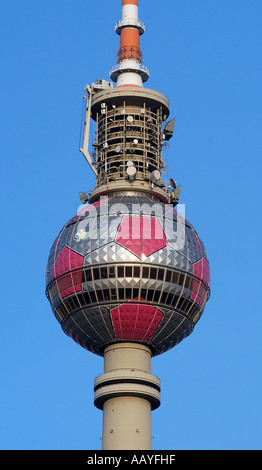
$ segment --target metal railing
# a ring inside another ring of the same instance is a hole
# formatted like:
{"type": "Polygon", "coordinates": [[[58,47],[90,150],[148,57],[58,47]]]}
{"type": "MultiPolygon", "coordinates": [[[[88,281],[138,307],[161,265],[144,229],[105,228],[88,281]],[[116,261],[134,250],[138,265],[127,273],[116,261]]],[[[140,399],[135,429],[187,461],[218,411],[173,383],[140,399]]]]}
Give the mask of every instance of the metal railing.
{"type": "Polygon", "coordinates": [[[140,34],[143,34],[145,30],[145,24],[139,20],[137,19],[132,19],[128,18],[128,19],[121,20],[116,23],[115,28],[116,33],[119,34],[123,28],[127,26],[131,26],[135,27],[139,29],[140,34]]]}

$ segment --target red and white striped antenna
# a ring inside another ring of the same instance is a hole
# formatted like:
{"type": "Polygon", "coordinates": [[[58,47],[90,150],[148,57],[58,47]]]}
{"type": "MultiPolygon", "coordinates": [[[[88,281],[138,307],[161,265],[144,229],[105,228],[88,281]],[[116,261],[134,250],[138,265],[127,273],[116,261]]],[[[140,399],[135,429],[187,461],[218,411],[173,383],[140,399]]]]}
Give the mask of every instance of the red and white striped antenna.
{"type": "Polygon", "coordinates": [[[122,0],[122,20],[118,21],[115,27],[116,33],[120,35],[120,47],[117,56],[117,64],[110,70],[110,77],[112,81],[116,82],[116,86],[138,86],[142,87],[144,82],[148,80],[150,74],[148,68],[143,65],[142,54],[140,47],[140,36],[145,32],[145,26],[138,18],[138,0],[122,0]]]}

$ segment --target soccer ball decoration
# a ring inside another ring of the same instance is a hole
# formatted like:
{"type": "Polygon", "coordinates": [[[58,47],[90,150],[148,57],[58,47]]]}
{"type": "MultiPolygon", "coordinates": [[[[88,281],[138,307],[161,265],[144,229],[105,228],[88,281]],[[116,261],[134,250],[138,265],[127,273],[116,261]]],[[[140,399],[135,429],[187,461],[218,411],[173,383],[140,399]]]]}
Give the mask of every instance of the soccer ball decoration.
{"type": "Polygon", "coordinates": [[[194,326],[200,318],[210,294],[210,272],[208,259],[203,243],[190,223],[171,206],[163,203],[149,195],[139,193],[131,195],[115,195],[102,197],[92,204],[83,206],[74,217],[65,224],[52,246],[48,259],[46,277],[46,293],[56,317],[65,333],[86,349],[101,356],[104,349],[111,344],[122,342],[133,342],[145,344],[151,349],[153,356],[163,353],[176,345],[193,331],[194,326]]]}

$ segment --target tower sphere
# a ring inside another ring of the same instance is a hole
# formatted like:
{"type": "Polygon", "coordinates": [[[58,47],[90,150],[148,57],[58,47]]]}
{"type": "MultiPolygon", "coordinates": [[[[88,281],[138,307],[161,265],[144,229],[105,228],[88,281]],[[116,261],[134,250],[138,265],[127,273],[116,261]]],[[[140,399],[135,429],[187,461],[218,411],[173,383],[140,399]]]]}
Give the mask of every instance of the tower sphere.
{"type": "Polygon", "coordinates": [[[65,333],[86,349],[102,356],[105,348],[111,344],[126,342],[142,343],[150,348],[153,356],[163,353],[173,347],[190,334],[201,316],[210,293],[210,272],[208,259],[202,242],[192,225],[169,204],[165,204],[152,196],[137,192],[128,192],[123,195],[117,193],[101,197],[94,203],[82,206],[76,215],[65,224],[52,246],[48,259],[46,277],[46,293],[56,317],[65,333]]]}

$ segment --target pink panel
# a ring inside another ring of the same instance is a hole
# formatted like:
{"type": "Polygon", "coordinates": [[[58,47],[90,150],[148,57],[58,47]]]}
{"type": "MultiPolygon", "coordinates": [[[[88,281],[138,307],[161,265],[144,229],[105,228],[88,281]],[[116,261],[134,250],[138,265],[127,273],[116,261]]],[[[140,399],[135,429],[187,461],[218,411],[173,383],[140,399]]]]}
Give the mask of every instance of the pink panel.
{"type": "Polygon", "coordinates": [[[122,221],[115,241],[120,244],[142,259],[142,255],[146,256],[146,257],[165,247],[167,243],[165,235],[159,221],[154,218],[138,217],[129,217],[125,216],[122,221]]]}
{"type": "Polygon", "coordinates": [[[117,338],[139,340],[149,340],[161,321],[163,315],[161,311],[151,305],[146,303],[147,302],[137,303],[130,302],[111,309],[111,316],[114,330],[117,338]]]}
{"type": "MultiPolygon", "coordinates": [[[[52,278],[58,278],[68,271],[74,270],[83,266],[83,256],[75,252],[67,247],[64,247],[61,251],[57,257],[55,262],[52,268],[52,278]]],[[[75,292],[78,292],[82,290],[82,269],[81,269],[68,274],[57,280],[57,284],[61,299],[75,292]]]]}
{"type": "Polygon", "coordinates": [[[81,216],[86,214],[88,212],[97,208],[97,207],[101,207],[110,199],[105,197],[100,200],[96,201],[95,203],[91,204],[90,205],[85,207],[74,216],[73,219],[75,219],[81,216]]]}
{"type": "Polygon", "coordinates": [[[67,329],[66,331],[65,329],[65,333],[71,338],[79,345],[87,350],[91,352],[95,352],[93,347],[89,345],[85,342],[81,340],[76,336],[73,334],[72,334],[71,330],[67,329]]]}
{"type": "MultiPolygon", "coordinates": [[[[194,275],[205,283],[205,285],[209,287],[210,283],[210,270],[208,262],[206,259],[207,258],[203,258],[197,262],[193,265],[193,271],[194,275]]],[[[197,280],[192,282],[192,289],[193,291],[191,297],[193,299],[202,307],[203,305],[206,292],[207,289],[197,280]]]]}
{"type": "Polygon", "coordinates": [[[193,269],[194,275],[195,275],[201,279],[202,279],[205,284],[209,286],[210,282],[210,270],[208,262],[206,259],[207,258],[202,258],[202,259],[195,263],[194,262],[193,269]]]}
{"type": "Polygon", "coordinates": [[[192,238],[193,239],[196,246],[197,252],[200,252],[199,244],[197,239],[194,235],[192,238]]]}
{"type": "Polygon", "coordinates": [[[66,272],[79,267],[82,267],[83,263],[83,256],[79,254],[65,246],[58,255],[52,268],[52,278],[58,277],[66,272]]]}

